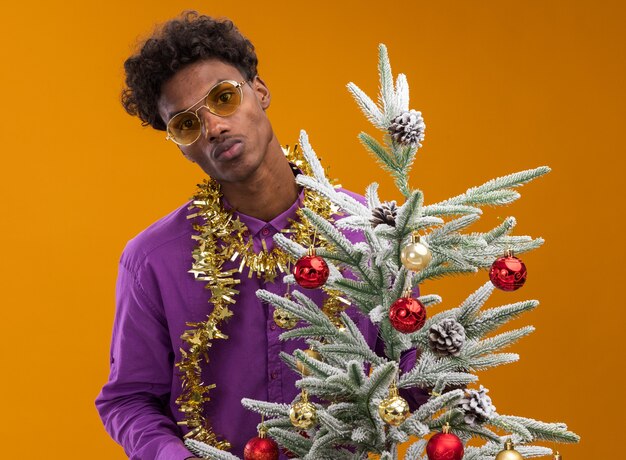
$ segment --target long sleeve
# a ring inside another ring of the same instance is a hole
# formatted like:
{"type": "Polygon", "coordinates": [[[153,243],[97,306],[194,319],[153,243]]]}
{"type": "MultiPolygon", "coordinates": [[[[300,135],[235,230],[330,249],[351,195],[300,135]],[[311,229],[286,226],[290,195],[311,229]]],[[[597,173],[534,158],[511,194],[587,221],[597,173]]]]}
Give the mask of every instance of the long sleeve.
{"type": "Polygon", "coordinates": [[[106,429],[113,439],[120,443],[131,460],[182,460],[193,456],[184,446],[179,429],[170,413],[168,406],[170,394],[174,355],[166,321],[162,312],[157,308],[155,300],[151,300],[138,276],[121,263],[119,270],[116,293],[116,312],[111,345],[110,377],[95,402],[106,429]]]}

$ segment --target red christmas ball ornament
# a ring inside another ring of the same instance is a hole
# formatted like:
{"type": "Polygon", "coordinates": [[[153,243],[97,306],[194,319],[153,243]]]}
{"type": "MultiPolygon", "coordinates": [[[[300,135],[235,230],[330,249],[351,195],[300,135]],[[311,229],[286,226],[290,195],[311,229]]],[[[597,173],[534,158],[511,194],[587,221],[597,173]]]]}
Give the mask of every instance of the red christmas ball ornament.
{"type": "Polygon", "coordinates": [[[259,431],[259,436],[251,439],[247,443],[244,448],[244,460],[278,460],[279,456],[279,451],[277,443],[273,440],[266,437],[266,430],[263,426],[259,431]]]}
{"type": "Polygon", "coordinates": [[[427,455],[429,460],[462,460],[464,453],[464,449],[463,444],[457,436],[449,432],[449,426],[447,423],[443,428],[441,433],[435,434],[428,442],[426,448],[427,455]]]}
{"type": "Polygon", "coordinates": [[[506,255],[495,260],[492,265],[489,274],[491,280],[495,287],[505,291],[515,291],[524,285],[527,277],[527,270],[525,265],[519,258],[515,257],[511,251],[507,251],[506,255]]]}
{"type": "Polygon", "coordinates": [[[409,297],[410,294],[397,300],[391,305],[389,313],[389,319],[393,327],[397,330],[403,333],[411,333],[416,331],[424,326],[426,319],[426,311],[424,305],[416,299],[409,297]]]}
{"type": "Polygon", "coordinates": [[[327,281],[329,274],[329,268],[323,258],[316,255],[313,249],[310,249],[308,255],[301,257],[296,263],[294,267],[293,272],[296,282],[302,287],[308,289],[314,289],[320,287],[327,281]]]}

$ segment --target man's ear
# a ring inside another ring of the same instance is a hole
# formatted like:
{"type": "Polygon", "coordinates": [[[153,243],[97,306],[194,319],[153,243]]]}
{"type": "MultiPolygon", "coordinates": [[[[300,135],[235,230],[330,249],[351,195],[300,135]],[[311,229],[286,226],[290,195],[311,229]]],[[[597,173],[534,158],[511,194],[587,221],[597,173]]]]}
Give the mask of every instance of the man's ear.
{"type": "Polygon", "coordinates": [[[254,77],[254,78],[251,84],[252,89],[253,89],[261,107],[265,110],[269,107],[271,99],[271,95],[269,89],[262,79],[258,75],[254,77]]]}

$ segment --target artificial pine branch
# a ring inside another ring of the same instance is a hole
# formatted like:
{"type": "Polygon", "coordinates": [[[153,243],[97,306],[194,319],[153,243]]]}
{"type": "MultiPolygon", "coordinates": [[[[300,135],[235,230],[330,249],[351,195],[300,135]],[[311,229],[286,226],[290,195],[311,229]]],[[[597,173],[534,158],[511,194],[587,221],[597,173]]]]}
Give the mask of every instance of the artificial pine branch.
{"type": "Polygon", "coordinates": [[[258,401],[247,398],[243,398],[241,402],[244,407],[248,409],[252,410],[266,417],[288,417],[289,411],[289,405],[285,404],[278,403],[274,403],[262,401],[258,401]]]}
{"type": "Polygon", "coordinates": [[[480,438],[489,441],[497,441],[499,438],[495,433],[488,429],[482,426],[460,425],[455,425],[455,429],[458,435],[471,439],[473,437],[480,438]]]}
{"type": "Polygon", "coordinates": [[[514,217],[506,217],[502,223],[493,229],[489,232],[483,234],[483,237],[488,244],[508,234],[516,225],[516,221],[514,217]]]}
{"type": "Polygon", "coordinates": [[[471,214],[482,214],[482,210],[479,208],[471,206],[454,204],[455,205],[447,204],[432,204],[430,205],[424,206],[423,211],[424,216],[438,216],[442,217],[458,215],[471,214]]]}
{"type": "Polygon", "coordinates": [[[369,121],[375,126],[383,131],[387,129],[387,125],[383,122],[383,114],[376,104],[357,86],[353,83],[348,83],[347,87],[357,103],[357,104],[369,121]]]}
{"type": "Polygon", "coordinates": [[[375,368],[366,382],[359,390],[359,392],[365,405],[370,403],[369,402],[375,399],[382,399],[385,394],[387,393],[389,386],[395,377],[398,366],[396,362],[387,362],[375,368]]]}
{"type": "MultiPolygon", "coordinates": [[[[302,212],[306,217],[317,229],[322,236],[333,246],[334,252],[340,254],[341,260],[346,260],[349,265],[358,265],[361,261],[364,255],[364,254],[356,250],[354,245],[341,233],[336,228],[323,218],[312,211],[305,208],[302,212]]],[[[365,277],[368,273],[362,273],[365,277]]]]}
{"type": "Polygon", "coordinates": [[[380,78],[380,96],[379,100],[383,108],[383,119],[385,123],[385,126],[389,126],[391,119],[398,115],[398,111],[396,93],[394,87],[392,71],[388,55],[386,46],[380,43],[379,48],[378,70],[380,78]]]}
{"type": "Polygon", "coordinates": [[[406,434],[410,436],[414,436],[421,437],[425,436],[431,431],[429,426],[419,420],[413,416],[409,416],[398,428],[406,434]]]}
{"type": "Polygon", "coordinates": [[[307,297],[302,295],[297,291],[293,292],[293,296],[298,302],[277,295],[264,290],[258,290],[257,297],[261,300],[287,311],[295,315],[311,324],[331,328],[332,324],[326,315],[307,297]]]}
{"type": "MultiPolygon", "coordinates": [[[[470,446],[466,448],[465,454],[463,460],[493,460],[496,455],[501,451],[504,445],[504,439],[502,437],[497,441],[493,441],[479,447],[470,446]]],[[[525,458],[531,458],[542,457],[552,455],[552,450],[548,448],[540,446],[530,446],[516,445],[515,449],[525,458]]]]}
{"type": "Polygon", "coordinates": [[[413,285],[419,285],[424,283],[425,281],[438,279],[448,275],[458,275],[472,273],[476,273],[479,269],[476,267],[466,266],[462,267],[456,266],[448,266],[441,264],[436,265],[432,263],[421,271],[416,274],[413,278],[413,285]]]}
{"type": "Polygon", "coordinates": [[[471,360],[470,366],[473,371],[480,371],[499,366],[513,363],[519,361],[519,355],[515,353],[497,353],[489,355],[483,356],[475,358],[471,360]]]}
{"type": "Polygon", "coordinates": [[[377,295],[373,295],[372,291],[369,287],[369,284],[345,278],[337,280],[333,283],[333,287],[343,292],[345,296],[352,300],[354,304],[359,305],[359,307],[364,309],[368,312],[375,307],[377,295]]]}
{"type": "Polygon", "coordinates": [[[509,423],[511,422],[515,422],[527,428],[533,435],[534,439],[555,442],[575,443],[580,441],[580,437],[576,434],[568,430],[566,425],[562,423],[547,423],[523,417],[506,415],[507,416],[500,416],[509,423]]]}
{"type": "Polygon", "coordinates": [[[287,340],[305,338],[324,338],[325,328],[321,328],[317,326],[305,326],[297,328],[282,333],[279,338],[282,340],[287,340]]]}
{"type": "Polygon", "coordinates": [[[185,439],[185,446],[193,453],[198,456],[202,458],[208,458],[216,460],[239,460],[239,458],[225,451],[223,451],[211,446],[193,439],[185,439]]]}
{"type": "MultiPolygon", "coordinates": [[[[435,206],[448,205],[462,205],[487,204],[486,196],[496,197],[489,194],[503,191],[510,187],[518,187],[551,171],[547,166],[540,167],[511,174],[491,180],[477,187],[470,188],[464,193],[435,204],[435,206]]],[[[510,202],[488,203],[492,205],[505,204],[510,204],[510,202]]]]}
{"type": "Polygon", "coordinates": [[[465,329],[467,337],[471,339],[486,335],[507,322],[537,307],[540,303],[535,300],[528,300],[500,307],[489,309],[483,312],[471,322],[465,323],[465,329]]]}
{"type": "Polygon", "coordinates": [[[313,178],[301,174],[296,177],[296,182],[297,184],[315,191],[332,202],[333,206],[335,210],[342,210],[349,214],[364,217],[369,214],[369,210],[363,205],[350,196],[344,193],[338,192],[332,187],[322,185],[313,178]]]}
{"type": "MultiPolygon", "coordinates": [[[[301,362],[313,376],[322,379],[327,379],[335,376],[339,376],[346,371],[314,358],[300,350],[295,350],[293,356],[283,352],[282,351],[280,356],[285,360],[289,359],[293,363],[301,362]]],[[[295,371],[300,372],[296,363],[295,371]]],[[[312,349],[316,348],[310,347],[312,349]]]]}
{"type": "Polygon", "coordinates": [[[379,184],[373,181],[366,189],[365,198],[369,209],[374,209],[381,206],[381,202],[378,194],[378,190],[379,184]]]}
{"type": "Polygon", "coordinates": [[[454,390],[432,398],[418,409],[412,416],[421,421],[427,420],[436,414],[437,412],[450,405],[456,404],[463,396],[463,390],[454,390]]]}
{"type": "Polygon", "coordinates": [[[420,454],[425,450],[426,444],[426,440],[420,439],[409,446],[406,452],[405,459],[421,459],[422,457],[420,454]]]}
{"type": "Polygon", "coordinates": [[[303,247],[297,243],[287,237],[281,233],[277,233],[273,238],[276,244],[286,253],[292,258],[296,260],[303,256],[306,252],[306,248],[303,247]]]}
{"type": "Polygon", "coordinates": [[[401,206],[399,207],[396,219],[395,233],[398,244],[407,239],[414,229],[415,224],[421,216],[421,208],[423,204],[423,193],[417,189],[408,197],[406,202],[401,206]]]}
{"type": "Polygon", "coordinates": [[[313,444],[311,439],[305,437],[298,433],[286,429],[276,428],[270,428],[267,433],[286,449],[300,457],[304,457],[310,450],[313,444]]]}
{"type": "Polygon", "coordinates": [[[330,399],[336,397],[344,397],[348,396],[352,393],[344,387],[346,386],[311,377],[304,377],[296,382],[296,388],[307,390],[309,393],[321,398],[330,399]]]}
{"type": "Polygon", "coordinates": [[[521,328],[505,332],[490,338],[477,342],[469,341],[464,350],[463,356],[470,359],[482,355],[495,353],[501,349],[511,345],[523,337],[531,333],[536,329],[532,326],[526,326],[521,328]]]}
{"type": "Polygon", "coordinates": [[[361,132],[358,137],[362,144],[366,149],[379,163],[382,167],[395,176],[402,173],[399,166],[396,162],[395,158],[374,138],[365,132],[361,132]]]}
{"type": "Polygon", "coordinates": [[[460,372],[436,372],[430,371],[418,374],[413,374],[408,377],[400,379],[399,387],[401,388],[405,387],[409,388],[416,387],[428,388],[432,387],[435,388],[443,386],[464,386],[478,381],[478,377],[470,373],[460,372]]]}
{"type": "Polygon", "coordinates": [[[434,294],[431,294],[427,295],[423,295],[419,297],[420,302],[425,306],[427,307],[436,305],[441,303],[442,302],[442,298],[438,295],[434,294]]]}

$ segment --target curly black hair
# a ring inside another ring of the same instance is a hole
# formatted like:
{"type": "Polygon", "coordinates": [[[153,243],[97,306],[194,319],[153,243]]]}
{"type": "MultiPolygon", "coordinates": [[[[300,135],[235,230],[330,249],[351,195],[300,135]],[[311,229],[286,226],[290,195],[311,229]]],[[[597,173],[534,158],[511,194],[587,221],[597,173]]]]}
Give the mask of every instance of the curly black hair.
{"type": "Polygon", "coordinates": [[[158,130],[165,131],[166,125],[158,112],[157,102],[161,92],[162,85],[183,67],[201,60],[215,58],[232,65],[238,69],[249,82],[256,76],[258,60],[252,43],[242,35],[229,19],[216,19],[200,14],[195,11],[185,11],[178,18],[168,21],[158,28],[154,35],[143,42],[140,51],[125,61],[126,85],[122,92],[121,99],[122,104],[128,113],[141,119],[144,126],[149,125],[158,130]]]}

